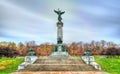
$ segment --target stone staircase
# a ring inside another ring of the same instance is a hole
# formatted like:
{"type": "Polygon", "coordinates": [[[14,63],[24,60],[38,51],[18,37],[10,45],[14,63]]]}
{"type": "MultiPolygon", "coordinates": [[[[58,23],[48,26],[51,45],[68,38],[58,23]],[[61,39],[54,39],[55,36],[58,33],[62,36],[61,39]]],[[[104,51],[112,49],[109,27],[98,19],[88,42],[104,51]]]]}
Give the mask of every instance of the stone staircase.
{"type": "Polygon", "coordinates": [[[39,59],[33,64],[31,64],[25,67],[25,69],[21,70],[20,71],[20,72],[29,71],[99,71],[97,70],[93,67],[84,63],[81,59],[65,59],[61,58],[63,59],[39,59]]]}

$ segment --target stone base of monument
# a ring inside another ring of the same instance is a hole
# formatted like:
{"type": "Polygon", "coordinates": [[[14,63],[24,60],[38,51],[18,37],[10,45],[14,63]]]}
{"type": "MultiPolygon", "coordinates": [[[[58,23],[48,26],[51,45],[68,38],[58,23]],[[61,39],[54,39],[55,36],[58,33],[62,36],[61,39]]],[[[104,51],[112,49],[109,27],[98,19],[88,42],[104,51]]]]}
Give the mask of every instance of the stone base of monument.
{"type": "Polygon", "coordinates": [[[69,58],[73,58],[68,54],[67,50],[63,44],[57,44],[53,50],[52,54],[47,58],[51,59],[49,58],[57,59],[59,59],[62,58],[60,59],[64,58],[62,59],[67,58],[65,59],[69,58]]]}
{"type": "Polygon", "coordinates": [[[47,58],[51,59],[49,58],[54,59],[59,59],[62,58],[60,59],[64,58],[62,59],[66,58],[70,58],[70,55],[66,52],[54,52],[47,58]]]}
{"type": "Polygon", "coordinates": [[[18,66],[18,70],[24,69],[27,65],[32,64],[39,58],[36,56],[26,56],[25,59],[25,61],[21,64],[18,66]]]}
{"type": "Polygon", "coordinates": [[[92,66],[96,69],[101,70],[101,69],[100,65],[95,62],[94,57],[95,56],[82,56],[82,60],[87,64],[93,65],[92,66]]]}

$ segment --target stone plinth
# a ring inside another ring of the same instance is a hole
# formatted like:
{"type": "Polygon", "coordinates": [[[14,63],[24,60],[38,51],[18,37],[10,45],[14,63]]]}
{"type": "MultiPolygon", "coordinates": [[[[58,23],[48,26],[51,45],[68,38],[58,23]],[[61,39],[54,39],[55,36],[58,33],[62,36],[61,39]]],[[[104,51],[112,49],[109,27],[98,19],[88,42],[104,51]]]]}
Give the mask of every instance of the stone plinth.
{"type": "Polygon", "coordinates": [[[51,58],[66,58],[70,57],[70,56],[67,51],[67,50],[63,44],[57,44],[53,50],[52,54],[48,57],[51,58]]]}
{"type": "Polygon", "coordinates": [[[32,64],[39,58],[36,56],[26,56],[25,59],[25,61],[21,64],[18,66],[18,70],[24,69],[27,65],[32,64]]]}
{"type": "Polygon", "coordinates": [[[95,56],[82,56],[82,60],[87,64],[93,65],[92,66],[96,69],[101,70],[101,66],[95,62],[94,57],[95,56]]]}

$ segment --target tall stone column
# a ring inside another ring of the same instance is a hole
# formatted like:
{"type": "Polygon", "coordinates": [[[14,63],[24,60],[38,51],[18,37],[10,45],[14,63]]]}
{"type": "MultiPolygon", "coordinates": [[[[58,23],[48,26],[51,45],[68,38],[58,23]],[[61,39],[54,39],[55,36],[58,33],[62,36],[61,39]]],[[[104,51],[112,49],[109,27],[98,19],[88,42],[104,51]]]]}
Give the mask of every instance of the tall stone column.
{"type": "Polygon", "coordinates": [[[62,22],[58,22],[57,25],[57,44],[62,44],[63,40],[63,29],[62,31],[63,23],[62,22]]]}
{"type": "Polygon", "coordinates": [[[55,58],[55,57],[60,58],[64,58],[62,57],[67,58],[69,57],[69,55],[67,49],[63,43],[63,28],[62,30],[63,26],[63,22],[61,21],[62,19],[61,15],[65,13],[65,11],[63,12],[58,9],[58,11],[54,10],[54,12],[58,14],[58,18],[57,27],[57,43],[54,48],[53,51],[53,52],[50,57],[55,58]]]}

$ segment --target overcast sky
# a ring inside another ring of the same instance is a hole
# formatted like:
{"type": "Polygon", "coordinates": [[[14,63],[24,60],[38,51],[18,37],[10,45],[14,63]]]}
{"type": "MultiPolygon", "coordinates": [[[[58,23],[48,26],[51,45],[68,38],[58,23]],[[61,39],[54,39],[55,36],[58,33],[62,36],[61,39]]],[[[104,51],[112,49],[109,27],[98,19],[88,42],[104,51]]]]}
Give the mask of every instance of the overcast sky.
{"type": "Polygon", "coordinates": [[[60,8],[63,11],[65,11],[65,14],[62,15],[63,20],[62,20],[64,24],[63,31],[64,37],[63,35],[64,43],[67,43],[75,41],[79,42],[80,41],[89,42],[92,40],[98,41],[102,40],[111,41],[115,42],[120,43],[120,0],[0,0],[0,41],[13,41],[17,43],[21,41],[22,42],[34,40],[35,41],[38,43],[50,42],[51,43],[56,43],[57,35],[57,29],[56,25],[57,19],[57,14],[52,10],[60,8]]]}

